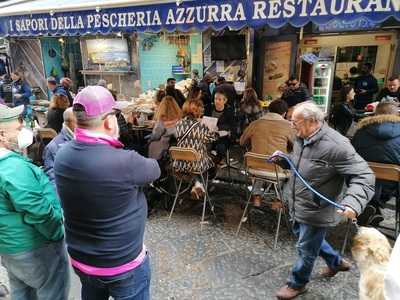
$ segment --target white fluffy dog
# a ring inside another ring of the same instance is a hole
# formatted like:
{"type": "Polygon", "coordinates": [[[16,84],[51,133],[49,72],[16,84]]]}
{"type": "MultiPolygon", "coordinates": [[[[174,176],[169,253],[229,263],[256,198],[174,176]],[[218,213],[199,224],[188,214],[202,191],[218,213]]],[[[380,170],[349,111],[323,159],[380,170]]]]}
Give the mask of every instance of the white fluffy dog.
{"type": "Polygon", "coordinates": [[[360,271],[359,292],[359,300],[385,300],[384,293],[384,279],[391,253],[391,246],[385,236],[375,228],[360,227],[360,228],[354,239],[351,251],[360,271]]]}

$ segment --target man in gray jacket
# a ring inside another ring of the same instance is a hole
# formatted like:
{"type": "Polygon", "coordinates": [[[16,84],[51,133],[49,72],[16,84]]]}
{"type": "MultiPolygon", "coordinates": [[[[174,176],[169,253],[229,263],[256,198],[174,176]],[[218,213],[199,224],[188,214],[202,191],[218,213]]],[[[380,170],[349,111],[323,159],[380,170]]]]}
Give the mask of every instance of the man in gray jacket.
{"type": "Polygon", "coordinates": [[[339,214],[350,219],[355,219],[363,210],[374,193],[375,177],[368,165],[355,151],[348,139],[329,127],[324,121],[324,114],[313,102],[305,102],[296,106],[292,118],[292,124],[297,136],[291,158],[300,173],[311,186],[333,201],[338,201],[339,194],[343,196],[341,204],[346,207],[346,211],[339,211],[332,205],[321,199],[305,187],[298,178],[292,176],[285,188],[285,193],[289,202],[290,214],[294,222],[293,230],[298,239],[297,246],[298,258],[293,268],[287,284],[277,292],[278,299],[292,299],[305,292],[316,258],[320,255],[325,261],[327,266],[320,275],[327,277],[333,277],[340,271],[348,271],[351,265],[338,254],[325,240],[327,229],[336,225],[340,218],[339,214]],[[346,184],[346,190],[342,193],[344,184],[346,184]]]}

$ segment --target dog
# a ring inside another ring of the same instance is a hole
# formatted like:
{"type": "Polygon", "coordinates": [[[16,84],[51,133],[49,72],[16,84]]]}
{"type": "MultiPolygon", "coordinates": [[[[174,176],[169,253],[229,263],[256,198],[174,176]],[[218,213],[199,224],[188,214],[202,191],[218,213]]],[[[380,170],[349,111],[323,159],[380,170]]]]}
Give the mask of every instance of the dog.
{"type": "Polygon", "coordinates": [[[355,260],[360,271],[359,292],[359,300],[385,300],[384,293],[384,278],[390,257],[392,248],[385,236],[375,228],[361,227],[354,238],[351,251],[354,259],[355,260]]]}

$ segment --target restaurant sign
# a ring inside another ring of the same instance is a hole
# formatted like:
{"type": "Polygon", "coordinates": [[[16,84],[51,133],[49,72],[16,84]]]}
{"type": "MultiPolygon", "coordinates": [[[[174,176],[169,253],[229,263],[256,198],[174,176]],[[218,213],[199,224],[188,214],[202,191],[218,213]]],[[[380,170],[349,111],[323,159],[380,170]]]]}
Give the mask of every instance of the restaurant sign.
{"type": "Polygon", "coordinates": [[[185,1],[178,6],[176,2],[143,6],[130,6],[114,8],[96,8],[89,10],[62,12],[57,12],[57,7],[52,11],[39,14],[26,14],[0,17],[0,36],[32,36],[53,34],[60,35],[108,34],[112,32],[157,31],[164,29],[171,31],[177,30],[186,31],[193,29],[204,30],[210,27],[217,30],[228,26],[233,29],[238,29],[245,26],[258,27],[267,25],[277,28],[289,23],[294,26],[301,27],[311,21],[317,24],[326,24],[335,20],[348,22],[356,20],[361,16],[370,22],[379,23],[390,17],[400,20],[400,0],[278,0],[256,1],[224,0],[201,0],[197,1],[185,1]]]}

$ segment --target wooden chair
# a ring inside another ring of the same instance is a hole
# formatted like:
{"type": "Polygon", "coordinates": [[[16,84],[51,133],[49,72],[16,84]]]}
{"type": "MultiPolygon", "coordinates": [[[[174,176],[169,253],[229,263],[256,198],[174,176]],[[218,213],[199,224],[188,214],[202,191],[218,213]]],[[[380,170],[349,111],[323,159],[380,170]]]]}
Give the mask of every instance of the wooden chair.
{"type": "MultiPolygon", "coordinates": [[[[174,176],[179,182],[175,196],[172,208],[170,212],[169,219],[170,220],[174,211],[181,190],[182,184],[184,180],[190,180],[192,183],[194,175],[198,175],[201,179],[201,183],[203,184],[205,190],[205,194],[203,200],[203,205],[202,216],[200,224],[202,230],[203,226],[206,222],[205,221],[205,213],[207,202],[209,203],[212,212],[214,215],[214,207],[209,196],[208,191],[208,172],[204,175],[200,172],[193,171],[185,174],[180,174],[174,170],[174,176]]],[[[201,155],[197,151],[192,148],[176,147],[174,146],[169,148],[170,155],[173,162],[177,161],[192,162],[200,161],[201,155]]]]}
{"type": "Polygon", "coordinates": [[[400,218],[400,213],[399,209],[400,209],[399,203],[400,199],[400,167],[399,165],[380,163],[372,162],[368,162],[369,166],[373,170],[375,174],[376,180],[384,180],[397,183],[396,200],[394,209],[395,211],[395,229],[379,225],[378,228],[381,228],[391,230],[395,232],[395,238],[397,238],[399,232],[400,218]]]}
{"type": "Polygon", "coordinates": [[[289,177],[288,173],[285,172],[278,166],[276,164],[267,162],[268,156],[254,153],[250,152],[246,152],[244,156],[244,161],[245,165],[246,173],[249,179],[251,179],[252,185],[252,189],[248,198],[242,217],[238,226],[236,234],[238,234],[240,230],[241,226],[247,219],[247,215],[250,202],[256,180],[258,180],[268,184],[267,190],[270,190],[273,186],[275,196],[279,199],[281,203],[278,214],[277,228],[276,230],[274,242],[274,249],[276,249],[279,233],[282,216],[282,214],[285,214],[284,207],[284,200],[281,186],[283,181],[289,177]]]}
{"type": "MultiPolygon", "coordinates": [[[[375,174],[376,180],[384,180],[394,182],[398,184],[396,195],[396,200],[394,209],[395,211],[395,228],[392,228],[380,225],[376,228],[382,228],[388,230],[394,231],[395,235],[394,239],[396,239],[398,235],[399,231],[400,223],[400,208],[399,204],[400,198],[400,166],[398,165],[372,162],[368,162],[369,166],[375,174]]],[[[346,248],[349,234],[350,232],[350,228],[352,225],[349,219],[347,227],[344,241],[342,247],[341,253],[343,254],[346,248]]]]}

